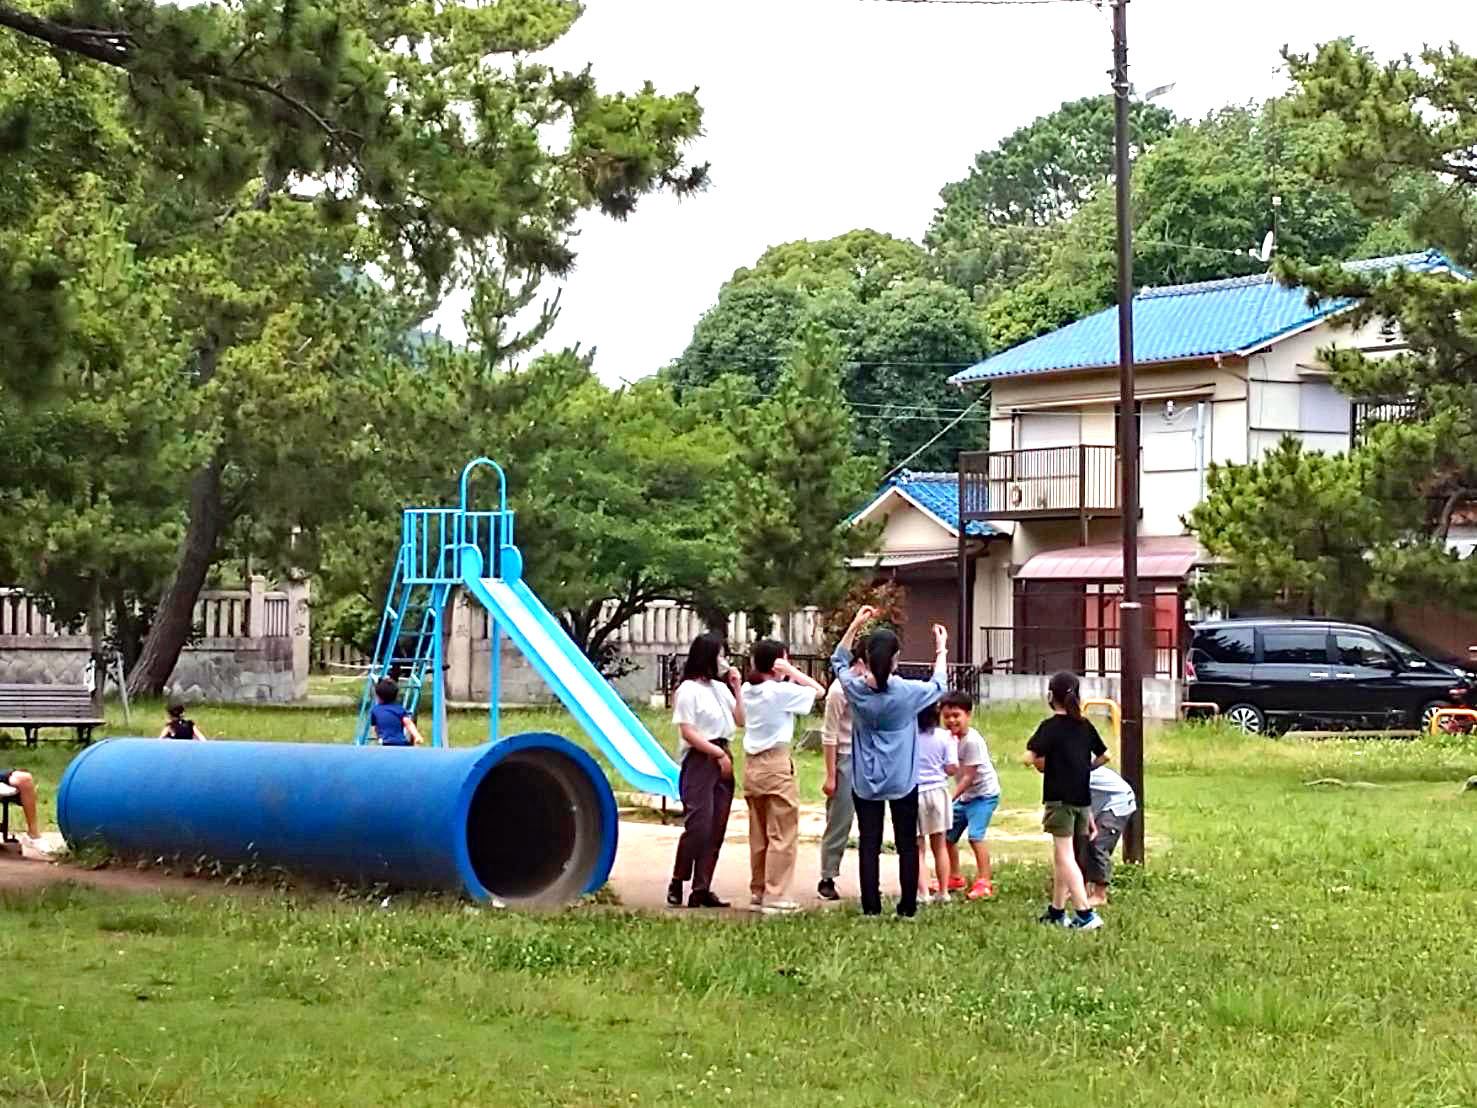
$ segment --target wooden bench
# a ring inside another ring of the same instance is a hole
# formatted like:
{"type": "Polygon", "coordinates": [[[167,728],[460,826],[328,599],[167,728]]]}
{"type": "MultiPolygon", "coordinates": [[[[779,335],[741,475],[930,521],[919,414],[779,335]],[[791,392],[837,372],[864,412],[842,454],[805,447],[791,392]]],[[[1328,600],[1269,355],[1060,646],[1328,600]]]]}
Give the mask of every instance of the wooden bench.
{"type": "Polygon", "coordinates": [[[87,687],[73,686],[0,684],[0,727],[12,726],[22,728],[28,746],[36,746],[39,731],[44,728],[74,728],[78,743],[89,743],[94,728],[102,726],[105,722],[94,710],[91,691],[87,687]]]}

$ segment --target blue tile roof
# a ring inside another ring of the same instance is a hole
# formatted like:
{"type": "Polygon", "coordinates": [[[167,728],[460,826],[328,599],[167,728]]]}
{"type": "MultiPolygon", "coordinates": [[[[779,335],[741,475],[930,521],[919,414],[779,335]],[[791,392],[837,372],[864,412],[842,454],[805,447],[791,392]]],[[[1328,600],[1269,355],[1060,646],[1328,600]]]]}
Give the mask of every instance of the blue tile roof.
{"type": "MultiPolygon", "coordinates": [[[[1310,308],[1306,288],[1281,286],[1268,274],[1141,290],[1133,303],[1135,364],[1143,364],[1250,351],[1351,306],[1348,299],[1328,300],[1310,308]]],[[[1118,362],[1118,311],[1116,305],[991,357],[949,378],[957,384],[1064,370],[1116,366],[1118,362]]],[[[1424,272],[1455,268],[1440,252],[1432,251],[1349,263],[1353,270],[1385,270],[1401,268],[1424,272]]]]}
{"type": "MultiPolygon", "coordinates": [[[[946,472],[915,472],[903,470],[884,484],[879,497],[894,489],[905,495],[957,533],[959,526],[958,474],[946,472]]],[[[969,536],[988,537],[1004,534],[999,530],[985,521],[969,521],[966,531],[969,536]]]]}

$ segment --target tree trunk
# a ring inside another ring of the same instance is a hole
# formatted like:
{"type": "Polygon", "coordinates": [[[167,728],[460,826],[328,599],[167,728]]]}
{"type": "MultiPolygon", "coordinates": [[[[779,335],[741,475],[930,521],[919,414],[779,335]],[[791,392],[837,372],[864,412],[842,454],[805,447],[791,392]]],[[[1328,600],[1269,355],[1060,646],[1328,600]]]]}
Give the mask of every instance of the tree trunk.
{"type": "Polygon", "coordinates": [[[218,545],[226,523],[221,487],[222,457],[218,451],[205,467],[194,475],[191,482],[188,523],[175,574],[158,607],[137,662],[129,675],[128,688],[131,696],[156,696],[162,693],[192,632],[194,607],[216,557],[218,545]]]}

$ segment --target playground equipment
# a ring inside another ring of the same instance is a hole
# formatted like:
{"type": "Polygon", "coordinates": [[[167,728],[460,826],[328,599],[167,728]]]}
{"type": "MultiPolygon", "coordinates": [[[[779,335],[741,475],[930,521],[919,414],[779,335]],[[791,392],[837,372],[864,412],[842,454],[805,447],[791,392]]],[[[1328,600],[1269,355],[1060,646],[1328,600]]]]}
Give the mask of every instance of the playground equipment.
{"type": "Polygon", "coordinates": [[[1470,730],[1477,724],[1477,711],[1466,708],[1440,708],[1432,714],[1429,726],[1429,734],[1436,735],[1443,731],[1462,732],[1470,730]],[[1457,723],[1458,719],[1463,723],[1457,723]]]}
{"type": "Polygon", "coordinates": [[[590,756],[558,735],[522,734],[489,746],[427,752],[330,744],[241,742],[171,743],[154,739],[110,739],[87,748],[70,764],[57,793],[57,820],[68,844],[100,841],[124,856],[199,858],[286,868],[347,881],[390,884],[397,887],[457,891],[477,900],[564,902],[601,886],[609,874],[616,846],[616,805],[609,785],[590,756]]]}
{"type": "Polygon", "coordinates": [[[505,474],[493,460],[479,457],[462,469],[458,507],[405,509],[394,573],[356,724],[355,746],[250,742],[168,743],[150,739],[114,739],[95,745],[71,763],[58,790],[58,822],[70,845],[99,841],[121,854],[198,857],[288,868],[337,879],[462,892],[475,899],[558,903],[599,887],[608,877],[617,844],[615,804],[609,783],[591,755],[559,736],[541,733],[499,736],[500,638],[506,632],[621,776],[641,791],[677,798],[678,767],[522,580],[522,556],[513,543],[514,513],[507,509],[505,474]],[[459,586],[487,609],[490,624],[489,723],[487,744],[452,750],[447,741],[443,656],[445,606],[459,586]],[[374,682],[386,675],[397,677],[403,706],[414,713],[428,688],[432,699],[431,750],[388,749],[368,745],[374,682]],[[469,479],[482,466],[497,473],[497,510],[469,508],[469,479]]]}
{"type": "Polygon", "coordinates": [[[1109,698],[1087,698],[1082,701],[1081,708],[1084,716],[1093,708],[1107,708],[1110,718],[1115,742],[1121,739],[1121,723],[1122,717],[1121,708],[1117,700],[1109,698]]]}

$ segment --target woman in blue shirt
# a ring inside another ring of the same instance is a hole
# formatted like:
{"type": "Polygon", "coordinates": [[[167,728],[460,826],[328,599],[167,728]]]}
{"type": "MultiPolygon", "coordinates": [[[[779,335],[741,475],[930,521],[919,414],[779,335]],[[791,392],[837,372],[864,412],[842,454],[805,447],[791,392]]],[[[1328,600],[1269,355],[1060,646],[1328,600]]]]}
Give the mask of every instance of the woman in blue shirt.
{"type": "Polygon", "coordinates": [[[885,805],[891,804],[893,833],[898,849],[901,895],[897,914],[907,917],[916,913],[918,873],[917,838],[917,716],[922,709],[936,703],[947,691],[947,631],[940,625],[933,625],[936,655],[933,675],[929,681],[908,680],[892,676],[900,646],[895,633],[882,628],[870,634],[865,655],[869,671],[864,677],[852,672],[852,644],[860,628],[875,617],[875,608],[862,606],[832,656],[832,667],[852,709],[852,781],[859,831],[859,880],[863,914],[880,915],[880,859],[885,805]]]}

